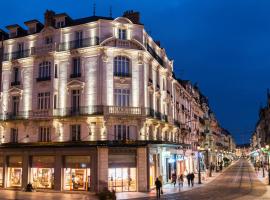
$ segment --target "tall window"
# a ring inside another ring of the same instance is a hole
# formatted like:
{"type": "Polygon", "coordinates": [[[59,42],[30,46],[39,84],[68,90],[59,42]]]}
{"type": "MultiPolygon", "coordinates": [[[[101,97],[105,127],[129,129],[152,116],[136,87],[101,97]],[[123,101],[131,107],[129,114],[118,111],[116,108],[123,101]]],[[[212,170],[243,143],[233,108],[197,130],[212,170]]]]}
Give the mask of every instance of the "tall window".
{"type": "Polygon", "coordinates": [[[18,129],[16,128],[11,128],[10,137],[10,142],[15,143],[19,142],[18,141],[18,129]]]}
{"type": "Polygon", "coordinates": [[[76,31],[75,34],[75,44],[76,48],[79,48],[83,46],[83,32],[81,31],[76,31]]]}
{"type": "Polygon", "coordinates": [[[71,78],[76,77],[80,77],[81,75],[81,59],[79,58],[73,58],[73,62],[72,71],[71,78]]]}
{"type": "Polygon", "coordinates": [[[122,56],[118,56],[114,58],[114,76],[117,76],[126,77],[130,76],[130,62],[129,58],[122,56]]]}
{"type": "Polygon", "coordinates": [[[51,137],[50,128],[48,127],[40,127],[39,130],[39,142],[49,142],[51,141],[51,137]]]}
{"type": "Polygon", "coordinates": [[[70,128],[71,133],[70,137],[71,141],[80,141],[81,139],[81,125],[75,124],[77,125],[71,125],[70,128]]]}
{"type": "Polygon", "coordinates": [[[44,40],[45,44],[52,44],[53,42],[53,37],[52,36],[49,36],[45,37],[45,42],[44,40]]]}
{"type": "Polygon", "coordinates": [[[127,30],[125,29],[118,29],[118,38],[122,40],[126,40],[127,38],[127,30]]]}
{"type": "Polygon", "coordinates": [[[73,111],[79,111],[80,105],[80,90],[72,90],[71,101],[72,112],[73,111]]]}
{"type": "Polygon", "coordinates": [[[114,102],[115,106],[129,106],[130,104],[130,90],[128,89],[114,89],[114,102]]]}
{"type": "Polygon", "coordinates": [[[45,61],[39,64],[39,71],[38,78],[40,79],[44,79],[49,80],[51,75],[51,63],[47,61],[45,61]]]}
{"type": "Polygon", "coordinates": [[[45,92],[43,93],[38,93],[38,108],[39,110],[43,110],[50,109],[50,92],[45,92]]]}
{"type": "Polygon", "coordinates": [[[156,83],[158,88],[160,88],[160,82],[159,71],[157,69],[156,74],[156,83]]]}
{"type": "Polygon", "coordinates": [[[17,44],[18,50],[19,53],[23,53],[24,49],[24,43],[22,42],[17,44]]]}
{"type": "Polygon", "coordinates": [[[130,127],[126,125],[115,125],[114,128],[114,140],[129,140],[130,138],[130,127]]]}
{"type": "Polygon", "coordinates": [[[19,96],[13,96],[12,99],[12,114],[16,116],[19,114],[19,96]]]}
{"type": "Polygon", "coordinates": [[[61,28],[65,26],[65,22],[63,21],[58,21],[57,23],[56,21],[56,26],[57,28],[61,28]]]}

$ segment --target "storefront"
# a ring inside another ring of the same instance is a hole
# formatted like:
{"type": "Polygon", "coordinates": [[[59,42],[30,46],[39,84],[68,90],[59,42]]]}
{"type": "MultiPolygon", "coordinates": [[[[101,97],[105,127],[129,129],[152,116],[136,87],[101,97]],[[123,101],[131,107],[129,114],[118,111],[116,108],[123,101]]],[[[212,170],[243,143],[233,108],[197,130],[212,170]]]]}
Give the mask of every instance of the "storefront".
{"type": "Polygon", "coordinates": [[[4,158],[2,157],[0,157],[0,187],[3,187],[4,183],[3,185],[4,182],[3,175],[4,161],[4,158]]]}
{"type": "Polygon", "coordinates": [[[110,154],[109,157],[108,182],[108,186],[109,190],[114,190],[117,192],[137,191],[137,177],[136,158],[136,154],[110,154]]]}
{"type": "Polygon", "coordinates": [[[90,190],[91,182],[90,161],[90,156],[65,156],[64,159],[65,160],[64,165],[65,165],[64,172],[64,190],[90,190]]]}
{"type": "Polygon", "coordinates": [[[155,180],[159,175],[158,171],[159,165],[159,154],[149,154],[149,180],[150,188],[156,187],[155,186],[155,180]]]}
{"type": "Polygon", "coordinates": [[[186,170],[185,163],[186,157],[183,155],[178,155],[176,156],[177,168],[176,166],[177,170],[176,168],[177,174],[178,176],[182,174],[184,174],[184,173],[186,170]]]}
{"type": "Polygon", "coordinates": [[[8,157],[7,168],[8,169],[7,176],[7,187],[21,187],[22,185],[22,157],[20,156],[10,156],[8,157]]]}
{"type": "Polygon", "coordinates": [[[53,189],[54,187],[54,173],[55,157],[53,156],[33,156],[31,160],[31,172],[30,181],[33,185],[34,188],[45,189],[53,189]]]}

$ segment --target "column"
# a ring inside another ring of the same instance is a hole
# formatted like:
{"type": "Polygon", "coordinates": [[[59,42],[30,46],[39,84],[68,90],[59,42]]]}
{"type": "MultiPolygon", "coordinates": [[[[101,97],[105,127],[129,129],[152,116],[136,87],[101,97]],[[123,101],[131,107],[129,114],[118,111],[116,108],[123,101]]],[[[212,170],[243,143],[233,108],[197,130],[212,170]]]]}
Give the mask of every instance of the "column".
{"type": "Polygon", "coordinates": [[[25,188],[29,182],[29,176],[30,172],[29,163],[29,156],[27,152],[24,152],[22,156],[23,156],[22,159],[22,188],[25,188]]]}
{"type": "Polygon", "coordinates": [[[62,171],[63,159],[62,155],[58,154],[56,154],[55,159],[54,177],[54,189],[60,191],[61,191],[63,187],[62,186],[62,171]]]}
{"type": "Polygon", "coordinates": [[[149,177],[147,175],[147,148],[145,147],[139,147],[141,148],[137,148],[137,169],[138,175],[137,173],[138,181],[137,179],[138,191],[141,192],[146,192],[148,191],[147,184],[148,186],[149,177]]]}
{"type": "Polygon", "coordinates": [[[103,189],[108,187],[108,148],[97,148],[97,179],[98,177],[97,191],[102,191],[103,189]]]}

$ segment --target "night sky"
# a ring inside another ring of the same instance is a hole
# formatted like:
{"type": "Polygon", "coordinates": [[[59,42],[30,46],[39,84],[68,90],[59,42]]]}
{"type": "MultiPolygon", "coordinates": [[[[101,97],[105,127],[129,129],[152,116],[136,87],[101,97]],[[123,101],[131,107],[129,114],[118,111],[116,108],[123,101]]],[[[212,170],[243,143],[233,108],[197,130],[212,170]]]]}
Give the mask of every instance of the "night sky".
{"type": "MultiPolygon", "coordinates": [[[[266,91],[270,84],[270,16],[269,12],[270,0],[167,0],[96,0],[96,16],[109,16],[109,7],[112,6],[113,17],[121,16],[124,11],[132,9],[141,12],[141,21],[155,40],[160,40],[169,57],[174,60],[174,66],[177,77],[190,80],[198,84],[204,94],[209,97],[211,107],[222,126],[228,129],[234,136],[237,143],[248,143],[258,117],[258,108],[266,103],[266,91]]],[[[1,1],[0,28],[4,28],[7,25],[17,23],[23,26],[23,22],[35,18],[43,22],[43,14],[46,9],[51,9],[57,12],[67,12],[73,19],[93,15],[93,1],[89,0],[11,0],[9,1],[1,1]]]]}

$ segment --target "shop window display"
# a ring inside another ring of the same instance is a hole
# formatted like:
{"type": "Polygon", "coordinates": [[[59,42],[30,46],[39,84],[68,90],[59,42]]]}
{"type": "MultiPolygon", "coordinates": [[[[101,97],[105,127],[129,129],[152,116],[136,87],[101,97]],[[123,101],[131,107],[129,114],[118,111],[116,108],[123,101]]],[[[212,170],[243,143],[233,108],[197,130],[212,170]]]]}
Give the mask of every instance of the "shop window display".
{"type": "Polygon", "coordinates": [[[22,181],[22,168],[15,168],[9,167],[8,170],[8,177],[7,186],[10,187],[21,187],[22,181]]]}
{"type": "Polygon", "coordinates": [[[116,192],[135,191],[136,191],[136,168],[110,168],[109,171],[108,183],[110,191],[111,190],[115,190],[116,192]]]}
{"type": "Polygon", "coordinates": [[[34,188],[52,189],[54,188],[54,169],[52,168],[32,168],[31,171],[31,183],[32,183],[34,188]]]}
{"type": "Polygon", "coordinates": [[[90,169],[79,169],[66,168],[64,171],[64,175],[65,175],[64,179],[65,183],[65,190],[89,190],[90,186],[90,169]]]}

